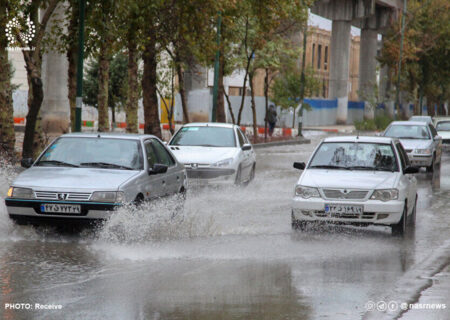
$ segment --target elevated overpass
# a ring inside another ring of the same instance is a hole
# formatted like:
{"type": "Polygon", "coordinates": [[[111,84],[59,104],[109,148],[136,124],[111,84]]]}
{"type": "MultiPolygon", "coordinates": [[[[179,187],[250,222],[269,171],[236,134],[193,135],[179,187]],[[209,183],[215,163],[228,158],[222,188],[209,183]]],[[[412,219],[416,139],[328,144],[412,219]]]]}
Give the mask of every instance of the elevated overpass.
{"type": "MultiPolygon", "coordinates": [[[[397,18],[403,7],[404,0],[317,0],[311,9],[312,13],[323,17],[332,20],[332,29],[330,55],[330,69],[329,92],[328,99],[338,99],[337,124],[345,124],[347,120],[347,110],[349,86],[349,66],[351,30],[351,25],[361,28],[359,75],[359,87],[360,97],[366,97],[371,95],[376,81],[376,62],[378,34],[383,34],[391,21],[397,18]]],[[[373,108],[365,107],[365,115],[368,119],[374,117],[373,108]]]]}

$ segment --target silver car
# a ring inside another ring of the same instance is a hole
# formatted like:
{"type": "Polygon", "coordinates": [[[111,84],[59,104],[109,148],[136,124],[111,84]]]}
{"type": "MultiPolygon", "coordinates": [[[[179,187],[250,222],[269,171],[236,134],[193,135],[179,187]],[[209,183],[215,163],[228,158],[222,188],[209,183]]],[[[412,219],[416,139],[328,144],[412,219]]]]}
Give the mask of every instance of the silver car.
{"type": "Polygon", "coordinates": [[[424,122],[410,121],[394,121],[385,129],[384,136],[388,137],[399,138],[408,155],[411,165],[415,167],[426,167],[428,172],[433,172],[435,164],[440,163],[442,150],[442,138],[438,135],[436,130],[432,124],[424,122]]]}
{"type": "Polygon", "coordinates": [[[112,210],[125,203],[139,202],[168,195],[185,192],[186,173],[184,168],[156,136],[148,135],[114,134],[90,134],[74,133],[61,136],[48,146],[33,164],[32,159],[22,159],[22,166],[29,167],[16,178],[9,189],[5,201],[10,218],[19,221],[61,221],[103,219],[107,218],[112,210]]]}

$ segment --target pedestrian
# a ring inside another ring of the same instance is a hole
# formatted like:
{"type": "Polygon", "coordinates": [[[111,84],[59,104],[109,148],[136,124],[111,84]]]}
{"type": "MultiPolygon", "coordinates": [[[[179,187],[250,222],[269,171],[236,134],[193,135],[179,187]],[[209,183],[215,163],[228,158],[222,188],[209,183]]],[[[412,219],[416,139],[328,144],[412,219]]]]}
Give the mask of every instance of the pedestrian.
{"type": "Polygon", "coordinates": [[[269,126],[269,135],[271,138],[277,121],[277,111],[275,105],[271,104],[267,112],[265,120],[268,122],[269,126]]]}

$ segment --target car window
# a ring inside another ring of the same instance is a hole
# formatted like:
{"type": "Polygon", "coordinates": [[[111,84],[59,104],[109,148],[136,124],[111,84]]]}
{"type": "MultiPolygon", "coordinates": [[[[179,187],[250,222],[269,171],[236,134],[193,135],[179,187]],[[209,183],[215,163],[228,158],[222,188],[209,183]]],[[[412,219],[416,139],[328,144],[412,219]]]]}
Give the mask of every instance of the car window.
{"type": "Polygon", "coordinates": [[[220,127],[212,126],[188,126],[180,129],[171,141],[169,145],[182,146],[192,146],[215,147],[236,147],[235,133],[233,128],[220,127]]]}
{"type": "Polygon", "coordinates": [[[142,151],[139,140],[96,137],[61,137],[54,142],[38,160],[35,164],[41,166],[49,166],[69,164],[73,166],[105,168],[112,169],[122,169],[126,168],[130,169],[141,170],[143,166],[142,151]]]}
{"type": "Polygon", "coordinates": [[[158,163],[163,164],[168,166],[172,166],[176,164],[172,157],[166,149],[158,140],[154,139],[151,142],[154,148],[156,155],[158,159],[158,163]]]}
{"type": "Polygon", "coordinates": [[[351,142],[327,142],[322,143],[314,155],[308,168],[339,169],[381,170],[392,171],[398,171],[397,163],[394,151],[390,144],[369,143],[351,142]]]}
{"type": "Polygon", "coordinates": [[[400,161],[402,165],[403,170],[404,169],[410,165],[408,157],[406,153],[406,152],[400,142],[396,144],[397,150],[398,152],[400,157],[400,161]]]}
{"type": "Polygon", "coordinates": [[[401,139],[430,139],[430,135],[425,124],[423,125],[392,125],[385,131],[385,136],[389,137],[393,137],[401,139]]]}
{"type": "Polygon", "coordinates": [[[152,145],[151,141],[146,141],[145,144],[145,151],[149,168],[152,168],[155,163],[158,163],[158,160],[154,149],[152,146],[152,145]]]}
{"type": "Polygon", "coordinates": [[[237,130],[237,132],[239,143],[241,147],[245,144],[245,141],[243,135],[240,131],[241,130],[237,130]]]}
{"type": "Polygon", "coordinates": [[[244,144],[250,144],[250,143],[247,137],[242,131],[239,127],[238,129],[237,129],[240,134],[242,134],[242,136],[244,139],[244,144]]]}
{"type": "Polygon", "coordinates": [[[433,138],[439,134],[437,132],[433,125],[429,124],[431,125],[428,125],[430,130],[432,134],[432,136],[433,138]]]}
{"type": "Polygon", "coordinates": [[[450,121],[441,121],[436,124],[436,130],[439,131],[450,131],[450,121]]]}

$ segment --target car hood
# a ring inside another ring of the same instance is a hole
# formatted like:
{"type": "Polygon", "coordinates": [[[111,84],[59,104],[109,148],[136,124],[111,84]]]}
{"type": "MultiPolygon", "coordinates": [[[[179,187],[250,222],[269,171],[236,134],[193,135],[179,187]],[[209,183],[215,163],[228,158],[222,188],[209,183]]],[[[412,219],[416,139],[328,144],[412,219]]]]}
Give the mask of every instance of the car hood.
{"type": "Polygon", "coordinates": [[[104,191],[113,190],[117,190],[120,185],[139,173],[139,171],[131,170],[104,169],[94,168],[81,168],[59,167],[31,167],[23,172],[14,180],[13,185],[16,186],[33,188],[37,190],[45,190],[52,191],[69,190],[73,191],[84,190],[100,190],[104,191]]]}
{"type": "Polygon", "coordinates": [[[188,146],[170,146],[172,153],[177,157],[178,161],[184,164],[190,163],[207,164],[212,164],[225,159],[230,158],[234,158],[237,152],[238,148],[220,147],[210,147],[188,146]],[[179,148],[174,150],[173,148],[179,148]]]}
{"type": "Polygon", "coordinates": [[[300,178],[298,184],[311,187],[322,188],[333,188],[366,189],[375,189],[392,188],[395,184],[398,173],[394,172],[379,171],[341,170],[315,169],[307,169],[300,178]]]}
{"type": "Polygon", "coordinates": [[[438,131],[438,135],[442,137],[444,139],[450,139],[450,131],[438,131]]]}
{"type": "Polygon", "coordinates": [[[432,140],[412,139],[400,139],[400,141],[404,149],[425,149],[431,146],[432,140]]]}

